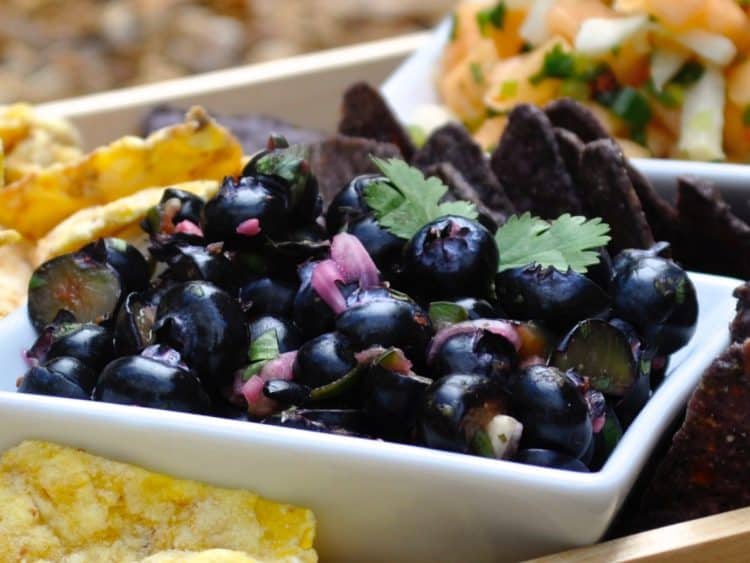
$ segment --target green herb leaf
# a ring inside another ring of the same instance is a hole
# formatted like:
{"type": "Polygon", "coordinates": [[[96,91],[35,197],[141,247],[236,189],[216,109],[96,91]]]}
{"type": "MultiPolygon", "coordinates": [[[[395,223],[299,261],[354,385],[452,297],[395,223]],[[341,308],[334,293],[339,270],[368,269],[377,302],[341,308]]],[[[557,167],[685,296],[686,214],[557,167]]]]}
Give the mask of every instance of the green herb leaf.
{"type": "Polygon", "coordinates": [[[247,380],[252,376],[258,374],[263,367],[267,362],[276,358],[279,356],[278,335],[273,328],[261,334],[258,338],[253,340],[249,348],[248,357],[250,364],[243,373],[243,380],[247,380]]]}
{"type": "Polygon", "coordinates": [[[484,36],[488,36],[490,26],[496,29],[503,29],[506,11],[505,1],[500,1],[494,6],[479,11],[476,16],[479,29],[481,34],[484,36]]]}
{"type": "Polygon", "coordinates": [[[473,81],[477,84],[482,84],[484,81],[484,76],[481,65],[476,62],[472,62],[469,66],[473,81]]]}
{"type": "Polygon", "coordinates": [[[424,225],[445,215],[457,215],[473,219],[477,218],[477,212],[473,204],[463,201],[439,203],[449,189],[436,177],[425,178],[422,172],[397,159],[382,160],[376,157],[370,157],[375,165],[388,178],[389,183],[382,182],[371,184],[365,189],[364,196],[368,206],[373,210],[378,224],[400,238],[409,239],[424,225]]]}
{"type": "Polygon", "coordinates": [[[442,301],[430,302],[428,314],[433,325],[437,331],[447,326],[468,320],[469,316],[466,309],[455,303],[442,301]]]}
{"type": "Polygon", "coordinates": [[[580,216],[563,215],[551,223],[534,216],[527,212],[520,216],[511,216],[506,224],[499,228],[495,237],[500,253],[500,263],[498,272],[535,263],[544,267],[552,266],[561,271],[565,271],[570,268],[579,273],[585,273],[588,266],[597,263],[599,259],[596,249],[607,244],[611,238],[607,235],[610,229],[608,225],[599,218],[590,219],[580,216]]]}

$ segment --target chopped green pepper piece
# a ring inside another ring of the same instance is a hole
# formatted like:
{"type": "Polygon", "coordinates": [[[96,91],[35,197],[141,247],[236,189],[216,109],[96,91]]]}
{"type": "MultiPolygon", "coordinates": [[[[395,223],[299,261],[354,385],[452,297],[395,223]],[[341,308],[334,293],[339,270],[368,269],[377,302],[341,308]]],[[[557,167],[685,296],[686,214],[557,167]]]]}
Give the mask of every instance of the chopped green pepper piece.
{"type": "Polygon", "coordinates": [[[489,35],[489,26],[499,29],[503,29],[506,10],[505,1],[500,1],[495,6],[481,10],[476,14],[477,22],[480,32],[483,36],[489,35]]]}

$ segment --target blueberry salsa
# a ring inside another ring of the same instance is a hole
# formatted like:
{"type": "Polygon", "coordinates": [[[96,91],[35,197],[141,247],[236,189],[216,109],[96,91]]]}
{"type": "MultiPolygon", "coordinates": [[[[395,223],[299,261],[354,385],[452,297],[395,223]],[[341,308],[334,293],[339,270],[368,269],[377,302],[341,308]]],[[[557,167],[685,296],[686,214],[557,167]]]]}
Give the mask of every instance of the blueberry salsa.
{"type": "Polygon", "coordinates": [[[28,315],[39,336],[26,355],[31,367],[20,380],[17,391],[203,414],[308,430],[376,439],[576,471],[599,471],[623,434],[665,376],[670,354],[685,345],[695,332],[697,305],[695,290],[685,271],[668,257],[668,246],[624,250],[612,258],[599,238],[587,267],[544,263],[533,236],[511,238],[457,202],[438,204],[439,186],[401,163],[400,176],[373,174],[351,178],[324,211],[315,176],[310,170],[304,149],[272,135],[267,148],[252,156],[239,177],[225,177],[217,195],[208,201],[178,189],[170,188],[141,224],[149,240],[146,254],[119,238],[104,238],[72,253],[53,258],[37,268],[30,281],[28,315]]]}

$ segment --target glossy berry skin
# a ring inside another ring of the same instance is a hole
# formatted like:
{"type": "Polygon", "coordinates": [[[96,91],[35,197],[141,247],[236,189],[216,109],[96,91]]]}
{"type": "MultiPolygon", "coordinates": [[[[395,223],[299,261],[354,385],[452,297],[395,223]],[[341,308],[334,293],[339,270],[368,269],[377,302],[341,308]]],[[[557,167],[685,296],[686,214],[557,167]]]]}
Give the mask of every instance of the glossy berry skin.
{"type": "Polygon", "coordinates": [[[517,462],[525,464],[579,472],[590,472],[589,468],[580,460],[564,453],[552,450],[539,448],[531,448],[518,451],[513,459],[517,462]]]}
{"type": "Polygon", "coordinates": [[[63,356],[76,358],[89,368],[98,373],[114,355],[113,340],[111,331],[98,325],[87,323],[56,340],[52,343],[46,356],[47,360],[63,356]]]}
{"type": "Polygon", "coordinates": [[[523,425],[522,448],[540,448],[556,450],[577,458],[581,457],[586,451],[592,438],[592,427],[585,400],[573,382],[560,370],[552,367],[536,365],[527,368],[515,376],[508,386],[513,414],[523,425]]]}
{"type": "Polygon", "coordinates": [[[669,354],[684,346],[690,339],[695,331],[698,312],[697,298],[694,286],[684,270],[669,259],[638,253],[623,251],[615,260],[614,268],[615,274],[613,282],[613,308],[615,315],[633,324],[644,339],[647,345],[658,354],[669,354]]]}
{"type": "Polygon", "coordinates": [[[247,282],[240,290],[240,300],[243,304],[246,312],[251,318],[257,318],[266,315],[291,318],[293,313],[294,299],[297,290],[293,285],[267,277],[264,277],[247,282]]]}
{"type": "Polygon", "coordinates": [[[516,350],[512,343],[502,336],[483,330],[477,330],[456,335],[450,338],[441,346],[433,360],[431,367],[431,375],[436,378],[453,373],[462,373],[482,375],[503,380],[517,367],[518,361],[516,350]]]}
{"type": "Polygon", "coordinates": [[[418,408],[428,387],[431,383],[430,379],[412,374],[405,374],[392,371],[380,365],[372,365],[364,376],[362,388],[362,402],[364,411],[372,422],[371,427],[376,430],[376,434],[382,438],[400,441],[409,441],[413,433],[418,408]]]}
{"type": "Polygon", "coordinates": [[[243,313],[237,300],[210,283],[196,281],[175,285],[166,291],[159,302],[153,327],[155,342],[168,345],[178,351],[186,364],[196,372],[207,389],[214,390],[231,383],[234,371],[240,367],[245,358],[248,345],[243,313]]]}
{"type": "Polygon", "coordinates": [[[264,316],[255,320],[248,325],[248,330],[251,342],[259,337],[268,331],[275,331],[280,354],[298,349],[302,341],[298,330],[291,321],[283,318],[270,316],[264,316]]]}
{"type": "Polygon", "coordinates": [[[405,243],[403,239],[397,237],[388,231],[380,227],[372,214],[353,219],[344,230],[358,238],[379,269],[390,278],[396,275],[400,262],[405,243]]]}
{"type": "Polygon", "coordinates": [[[466,418],[472,409],[488,404],[504,402],[505,396],[498,381],[480,375],[462,374],[451,374],[436,380],[426,389],[417,417],[418,436],[424,445],[432,448],[463,453],[471,453],[471,436],[467,435],[466,418]]]}
{"type": "Polygon", "coordinates": [[[106,366],[100,375],[93,393],[93,399],[99,401],[194,413],[204,413],[209,410],[210,402],[197,377],[190,371],[163,363],[155,359],[138,356],[129,356],[115,360],[106,366]]]}
{"type": "Polygon", "coordinates": [[[313,388],[321,387],[340,379],[357,365],[350,340],[340,333],[333,332],[323,334],[304,343],[298,350],[293,369],[295,382],[313,388]]]}
{"type": "Polygon", "coordinates": [[[560,330],[566,330],[580,320],[600,315],[606,311],[610,303],[609,296],[598,286],[588,278],[571,270],[562,272],[552,267],[543,268],[538,264],[506,270],[497,274],[495,278],[495,287],[499,304],[511,318],[521,320],[538,320],[550,327],[560,330]]]}
{"type": "Polygon", "coordinates": [[[336,318],[336,330],[350,338],[356,351],[375,346],[400,348],[410,360],[419,366],[423,365],[427,346],[433,333],[430,319],[423,309],[409,298],[386,293],[387,295],[351,305],[336,318]]]}
{"type": "Polygon", "coordinates": [[[404,253],[404,279],[411,289],[412,295],[432,301],[459,298],[469,295],[479,298],[491,298],[493,279],[498,267],[499,255],[495,241],[490,232],[476,221],[456,216],[447,216],[427,224],[418,231],[407,244],[404,253]]]}
{"type": "Polygon", "coordinates": [[[347,224],[358,218],[370,214],[372,210],[367,206],[363,194],[367,186],[375,183],[388,182],[386,177],[376,174],[368,174],[355,177],[334,197],[326,212],[326,224],[329,234],[332,236],[344,230],[347,224]]]}
{"type": "Polygon", "coordinates": [[[266,236],[276,241],[282,239],[288,231],[289,221],[289,205],[283,186],[268,178],[242,177],[238,180],[228,177],[224,181],[217,195],[206,203],[204,210],[204,220],[203,224],[205,237],[210,242],[223,241],[227,249],[252,249],[261,246],[266,236]],[[259,231],[254,235],[238,233],[237,228],[250,219],[257,219],[259,231]]]}
{"type": "Polygon", "coordinates": [[[30,369],[23,377],[18,388],[18,392],[88,400],[96,377],[94,372],[75,358],[61,357],[49,361],[42,365],[30,369]]]}
{"type": "Polygon", "coordinates": [[[487,301],[483,299],[478,299],[471,297],[466,297],[452,301],[466,312],[468,320],[487,319],[499,318],[502,315],[499,315],[497,309],[487,301]]]}
{"type": "Polygon", "coordinates": [[[100,239],[83,247],[80,252],[109,265],[115,269],[122,281],[124,295],[134,291],[143,291],[148,285],[150,276],[148,263],[139,250],[124,240],[110,237],[100,239]]]}
{"type": "Polygon", "coordinates": [[[229,259],[221,252],[210,252],[206,247],[184,243],[175,240],[165,245],[152,246],[150,250],[154,257],[168,265],[167,270],[160,276],[164,280],[183,282],[199,280],[210,282],[228,291],[232,291],[237,287],[236,274],[233,266],[229,259]]]}

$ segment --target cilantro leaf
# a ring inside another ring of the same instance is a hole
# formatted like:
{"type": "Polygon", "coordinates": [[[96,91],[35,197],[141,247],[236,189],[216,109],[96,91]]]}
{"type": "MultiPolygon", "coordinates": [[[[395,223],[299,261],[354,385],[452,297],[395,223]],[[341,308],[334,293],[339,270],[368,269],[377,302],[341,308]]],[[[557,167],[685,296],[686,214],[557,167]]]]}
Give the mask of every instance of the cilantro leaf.
{"type": "Polygon", "coordinates": [[[425,178],[422,172],[397,159],[382,160],[376,157],[371,157],[373,162],[389,182],[379,182],[371,184],[364,191],[365,201],[374,213],[379,225],[400,238],[409,239],[424,225],[445,215],[456,215],[472,219],[477,218],[477,211],[472,203],[462,201],[439,203],[449,189],[436,177],[425,178]]]}
{"type": "Polygon", "coordinates": [[[590,219],[580,216],[563,215],[551,223],[534,216],[527,212],[520,216],[511,216],[507,223],[498,229],[495,237],[500,253],[500,263],[498,272],[535,263],[545,267],[552,266],[561,271],[565,271],[570,268],[579,273],[585,273],[588,266],[597,263],[599,259],[596,250],[609,242],[609,226],[599,218],[590,219]]]}

